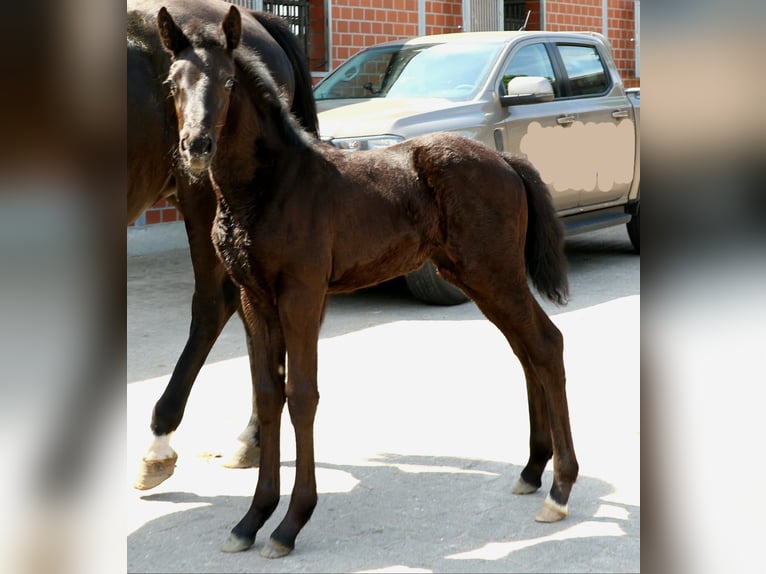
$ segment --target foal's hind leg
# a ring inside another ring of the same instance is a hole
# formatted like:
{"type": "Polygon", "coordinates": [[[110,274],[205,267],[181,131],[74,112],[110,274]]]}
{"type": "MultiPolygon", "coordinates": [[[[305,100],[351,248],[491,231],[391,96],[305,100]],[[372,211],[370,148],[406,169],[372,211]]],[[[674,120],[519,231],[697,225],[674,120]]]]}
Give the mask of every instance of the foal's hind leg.
{"type": "Polygon", "coordinates": [[[563,358],[563,340],[561,334],[532,296],[525,284],[519,283],[516,288],[493,293],[491,297],[484,293],[472,293],[474,300],[483,312],[503,333],[523,365],[527,381],[530,421],[530,458],[514,489],[514,493],[523,494],[535,491],[541,484],[541,477],[545,466],[552,454],[554,461],[553,485],[541,511],[535,519],[542,522],[551,522],[563,519],[568,513],[567,505],[572,487],[578,474],[578,466],[572,440],[566,394],[563,358]]]}
{"type": "MultiPolygon", "coordinates": [[[[528,462],[512,490],[513,494],[529,494],[538,490],[542,484],[542,474],[553,453],[551,430],[543,389],[537,384],[531,382],[534,378],[534,374],[525,368],[530,427],[530,438],[529,443],[530,453],[528,462]]],[[[522,361],[523,366],[529,361],[522,361]]]]}

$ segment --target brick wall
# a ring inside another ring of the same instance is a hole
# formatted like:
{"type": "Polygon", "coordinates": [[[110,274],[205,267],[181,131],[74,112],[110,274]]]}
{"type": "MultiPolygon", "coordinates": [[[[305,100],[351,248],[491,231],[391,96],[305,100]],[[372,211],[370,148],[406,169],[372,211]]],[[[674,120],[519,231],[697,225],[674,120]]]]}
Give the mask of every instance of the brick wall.
{"type": "Polygon", "coordinates": [[[526,18],[526,12],[532,10],[527,23],[527,30],[541,30],[541,12],[539,4],[539,1],[535,0],[536,1],[529,1],[525,2],[525,10],[524,15],[526,18]]]}
{"type": "Polygon", "coordinates": [[[175,207],[175,206],[165,199],[161,199],[150,208],[145,211],[138,219],[134,225],[139,225],[176,222],[183,220],[183,216],[175,207]]]}
{"type": "MultiPolygon", "coordinates": [[[[634,87],[640,85],[640,80],[635,76],[634,5],[633,0],[608,0],[608,38],[613,48],[616,65],[627,87],[634,87]]],[[[603,33],[602,0],[564,0],[560,1],[546,0],[545,11],[546,30],[554,31],[573,30],[585,30],[603,33]]]]}
{"type": "MultiPolygon", "coordinates": [[[[335,68],[362,48],[374,44],[416,36],[419,30],[418,11],[418,0],[332,0],[332,50],[330,70],[335,68]]],[[[426,15],[425,34],[435,34],[460,31],[462,24],[462,0],[427,0],[425,7],[426,15]]]]}
{"type": "Polygon", "coordinates": [[[439,1],[426,1],[425,12],[426,10],[426,35],[458,32],[462,30],[463,23],[462,12],[462,0],[441,0],[439,1]]]}
{"type": "Polygon", "coordinates": [[[324,72],[328,70],[327,40],[326,27],[325,0],[309,0],[309,52],[307,55],[309,63],[309,69],[313,72],[324,72]]]}
{"type": "Polygon", "coordinates": [[[374,44],[411,36],[416,36],[418,32],[418,0],[332,0],[332,50],[330,70],[334,68],[364,47],[374,44]]]}

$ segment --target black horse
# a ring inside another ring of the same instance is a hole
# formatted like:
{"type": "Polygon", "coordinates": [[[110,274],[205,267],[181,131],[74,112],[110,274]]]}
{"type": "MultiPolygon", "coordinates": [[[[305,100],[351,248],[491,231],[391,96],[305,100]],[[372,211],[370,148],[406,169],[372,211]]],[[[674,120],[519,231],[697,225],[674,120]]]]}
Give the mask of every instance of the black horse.
{"type": "MultiPolygon", "coordinates": [[[[155,439],[144,457],[135,486],[140,489],[152,488],[173,474],[177,455],[170,446],[170,435],[179,426],[192,385],[217,337],[232,314],[240,309],[239,288],[233,284],[215,253],[210,237],[216,202],[207,174],[192,176],[179,169],[179,149],[186,151],[187,142],[178,138],[178,124],[170,91],[165,83],[171,60],[161,43],[157,27],[157,13],[162,5],[173,11],[179,28],[220,36],[220,24],[231,4],[218,0],[127,0],[128,167],[127,224],[134,222],[139,215],[162,197],[171,200],[182,212],[188,237],[195,281],[189,337],[168,384],[153,411],[151,426],[155,439]]],[[[317,134],[317,119],[310,75],[301,46],[284,21],[270,13],[243,10],[241,42],[235,60],[236,66],[246,66],[249,58],[263,60],[279,86],[279,95],[309,132],[317,134]]],[[[226,465],[243,467],[257,465],[259,454],[259,426],[254,399],[251,419],[240,436],[241,446],[226,465]]],[[[214,155],[214,142],[195,142],[195,153],[214,155]]],[[[253,348],[250,334],[246,327],[248,351],[252,359],[253,348]]]]}
{"type": "MultiPolygon", "coordinates": [[[[188,141],[180,156],[190,173],[210,176],[218,203],[212,240],[229,273],[241,289],[243,313],[252,338],[260,352],[252,364],[261,429],[261,461],[253,503],[222,548],[226,551],[247,550],[279,503],[280,420],[286,401],[296,437],[296,476],[288,511],[260,553],[267,557],[281,557],[292,551],[298,534],[311,517],[317,502],[313,424],[319,397],[317,382],[317,341],[328,295],[362,288],[410,272],[431,258],[444,276],[471,297],[488,319],[500,329],[525,369],[530,419],[530,458],[512,492],[523,495],[540,489],[544,467],[553,458],[553,485],[536,519],[547,523],[563,519],[578,469],[570,428],[565,383],[562,336],[530,292],[528,277],[543,295],[558,303],[565,302],[568,290],[562,229],[541,176],[528,161],[497,152],[473,140],[445,133],[415,138],[382,150],[348,153],[323,144],[301,129],[284,104],[267,68],[254,60],[246,70],[236,65],[241,29],[240,13],[233,6],[222,21],[223,38],[179,29],[166,9],[159,12],[158,22],[164,44],[174,58],[167,78],[174,96],[181,137],[188,141]],[[212,144],[216,153],[203,153],[212,144]]],[[[466,385],[459,392],[482,393],[478,385],[466,385]]]]}

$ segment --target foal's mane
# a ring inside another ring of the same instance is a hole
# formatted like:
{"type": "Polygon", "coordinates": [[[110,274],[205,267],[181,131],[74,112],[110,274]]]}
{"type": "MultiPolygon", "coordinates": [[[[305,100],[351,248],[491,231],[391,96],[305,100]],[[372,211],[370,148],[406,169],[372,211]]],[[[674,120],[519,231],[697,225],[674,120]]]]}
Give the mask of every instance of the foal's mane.
{"type": "Polygon", "coordinates": [[[306,148],[312,146],[316,141],[311,134],[304,130],[300,123],[291,112],[281,95],[280,91],[269,70],[260,57],[257,51],[244,49],[241,45],[232,53],[237,67],[239,85],[236,89],[246,91],[249,96],[249,100],[261,111],[262,120],[276,130],[283,143],[290,147],[306,148]]]}

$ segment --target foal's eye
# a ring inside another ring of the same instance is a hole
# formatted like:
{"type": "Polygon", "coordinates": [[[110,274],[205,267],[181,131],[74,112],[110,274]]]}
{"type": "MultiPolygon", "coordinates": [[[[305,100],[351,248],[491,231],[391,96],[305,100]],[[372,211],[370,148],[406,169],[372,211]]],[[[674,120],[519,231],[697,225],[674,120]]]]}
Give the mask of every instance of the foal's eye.
{"type": "Polygon", "coordinates": [[[175,81],[171,79],[167,79],[164,83],[168,88],[171,95],[175,95],[177,87],[175,81]]]}
{"type": "Polygon", "coordinates": [[[225,88],[230,91],[234,88],[236,82],[235,78],[231,77],[226,80],[225,84],[225,88]]]}

